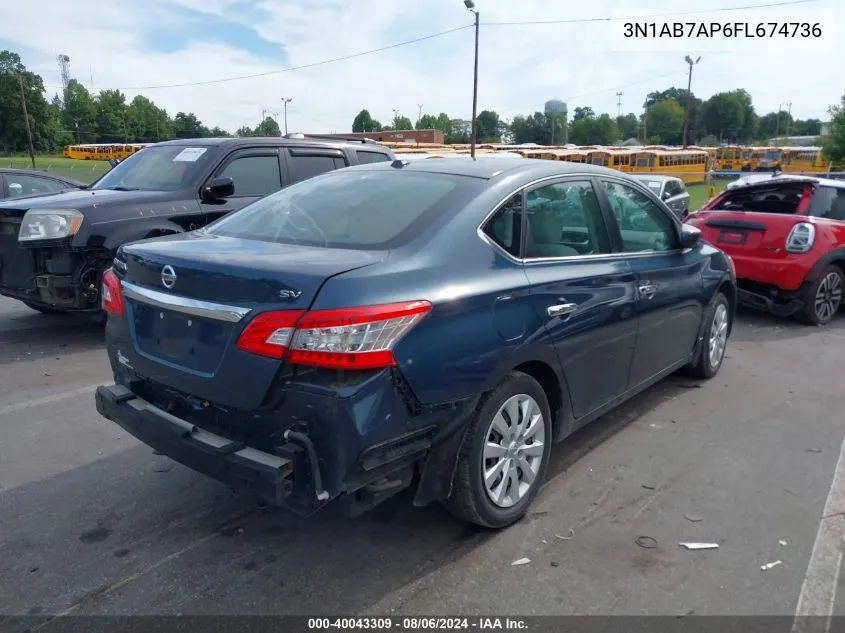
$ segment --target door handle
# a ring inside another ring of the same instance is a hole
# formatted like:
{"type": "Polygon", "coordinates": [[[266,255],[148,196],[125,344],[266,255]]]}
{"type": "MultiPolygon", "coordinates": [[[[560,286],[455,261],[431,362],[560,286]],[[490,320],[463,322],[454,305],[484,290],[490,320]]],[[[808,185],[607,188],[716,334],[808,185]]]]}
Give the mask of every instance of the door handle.
{"type": "Polygon", "coordinates": [[[554,305],[547,307],[547,313],[550,318],[568,315],[576,311],[578,307],[578,304],[572,303],[564,303],[562,304],[554,305]]]}
{"type": "Polygon", "coordinates": [[[638,289],[640,293],[647,298],[650,299],[653,297],[657,290],[657,286],[653,284],[648,283],[646,284],[640,285],[638,289]]]}

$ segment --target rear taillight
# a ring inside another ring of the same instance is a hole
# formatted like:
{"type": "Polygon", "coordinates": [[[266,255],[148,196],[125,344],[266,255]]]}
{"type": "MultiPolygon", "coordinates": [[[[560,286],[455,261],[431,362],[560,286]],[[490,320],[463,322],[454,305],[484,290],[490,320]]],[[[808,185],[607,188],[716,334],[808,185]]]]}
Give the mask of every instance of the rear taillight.
{"type": "Polygon", "coordinates": [[[303,365],[357,370],[381,368],[397,365],[393,350],[398,341],[432,309],[428,301],[406,302],[330,310],[269,312],[257,315],[245,329],[237,341],[237,347],[244,351],[303,365]]]}
{"type": "Polygon", "coordinates": [[[108,313],[120,316],[124,316],[124,306],[122,293],[119,280],[112,268],[108,268],[104,273],[102,277],[101,302],[102,309],[108,313]]]}
{"type": "Polygon", "coordinates": [[[793,253],[806,253],[812,248],[815,236],[815,228],[813,224],[806,222],[801,222],[794,225],[788,234],[785,245],[785,251],[793,253]]]}

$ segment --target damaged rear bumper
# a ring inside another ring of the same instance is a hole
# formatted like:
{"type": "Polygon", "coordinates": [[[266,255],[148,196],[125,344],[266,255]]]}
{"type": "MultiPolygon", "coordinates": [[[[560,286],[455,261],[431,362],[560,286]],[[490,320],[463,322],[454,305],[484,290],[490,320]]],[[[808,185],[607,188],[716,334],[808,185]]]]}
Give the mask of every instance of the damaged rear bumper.
{"type": "Polygon", "coordinates": [[[98,386],[95,397],[97,411],[155,450],[196,471],[239,489],[245,489],[275,505],[284,505],[293,490],[293,459],[267,453],[198,428],[136,396],[132,391],[120,385],[98,386]]]}

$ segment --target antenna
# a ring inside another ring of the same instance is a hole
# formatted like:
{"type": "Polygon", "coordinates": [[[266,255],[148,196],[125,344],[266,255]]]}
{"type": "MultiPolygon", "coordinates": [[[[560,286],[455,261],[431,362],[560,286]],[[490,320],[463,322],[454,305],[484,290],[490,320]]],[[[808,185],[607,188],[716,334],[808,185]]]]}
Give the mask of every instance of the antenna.
{"type": "Polygon", "coordinates": [[[58,54],[57,59],[58,65],[60,69],[63,92],[66,91],[70,78],[70,57],[65,54],[58,54]]]}
{"type": "Polygon", "coordinates": [[[620,91],[621,92],[616,92],[617,100],[617,116],[621,116],[621,97],[622,97],[624,93],[620,91]]]}

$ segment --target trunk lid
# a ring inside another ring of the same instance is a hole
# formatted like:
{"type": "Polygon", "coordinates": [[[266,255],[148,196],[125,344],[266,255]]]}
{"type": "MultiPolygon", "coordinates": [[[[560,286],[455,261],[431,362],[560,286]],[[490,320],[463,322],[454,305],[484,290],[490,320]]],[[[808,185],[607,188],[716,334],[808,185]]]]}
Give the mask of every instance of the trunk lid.
{"type": "Polygon", "coordinates": [[[184,393],[227,406],[255,409],[262,402],[281,366],[281,361],[253,355],[236,348],[236,341],[245,326],[256,313],[271,310],[305,310],[310,306],[325,281],[333,276],[379,262],[386,257],[387,252],[320,248],[254,241],[222,236],[187,234],[126,245],[119,251],[115,267],[122,283],[125,308],[125,330],[120,352],[138,374],[184,393]]]}

